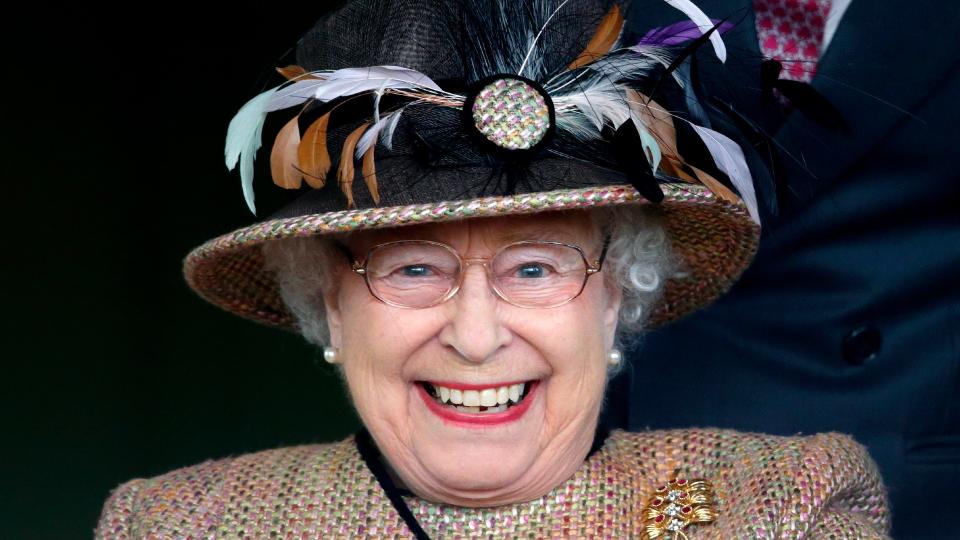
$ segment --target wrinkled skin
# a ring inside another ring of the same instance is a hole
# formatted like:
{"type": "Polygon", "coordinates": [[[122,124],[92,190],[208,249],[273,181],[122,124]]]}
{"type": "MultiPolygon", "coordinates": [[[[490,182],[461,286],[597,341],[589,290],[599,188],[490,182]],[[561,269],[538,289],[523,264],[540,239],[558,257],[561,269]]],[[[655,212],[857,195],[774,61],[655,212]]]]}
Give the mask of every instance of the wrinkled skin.
{"type": "MultiPolygon", "coordinates": [[[[563,306],[546,309],[519,308],[499,299],[490,288],[482,266],[469,265],[461,290],[447,302],[425,309],[403,309],[383,304],[369,293],[362,277],[349,271],[345,256],[325,297],[332,345],[339,349],[343,372],[357,411],[395,473],[406,487],[425,499],[465,506],[489,506],[531,500],[544,494],[572,476],[590,450],[607,376],[607,353],[613,345],[621,293],[601,272],[589,279],[581,295],[563,306]],[[504,381],[535,380],[540,383],[525,414],[513,422],[488,427],[466,426],[446,421],[428,409],[418,391],[416,381],[453,381],[494,386],[504,381]]],[[[557,240],[580,245],[591,261],[600,254],[602,240],[599,228],[585,211],[509,216],[363,232],[351,236],[347,246],[360,259],[373,244],[402,239],[426,239],[447,243],[465,257],[489,257],[502,245],[522,239],[557,240]]]]}

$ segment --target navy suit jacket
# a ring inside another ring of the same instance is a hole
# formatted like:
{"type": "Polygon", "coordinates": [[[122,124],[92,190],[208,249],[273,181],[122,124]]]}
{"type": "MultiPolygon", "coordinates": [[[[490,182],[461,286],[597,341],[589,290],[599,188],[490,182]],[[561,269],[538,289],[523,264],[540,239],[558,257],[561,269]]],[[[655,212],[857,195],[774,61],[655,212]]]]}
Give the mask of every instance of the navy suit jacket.
{"type": "MultiPolygon", "coordinates": [[[[909,2],[853,0],[820,64],[812,85],[839,109],[851,128],[848,132],[827,131],[796,112],[768,128],[779,145],[794,157],[780,160],[790,190],[779,217],[766,216],[760,250],[753,264],[728,294],[701,312],[649,334],[630,356],[632,366],[612,384],[606,416],[610,424],[636,429],[684,426],[718,426],[780,434],[838,431],[848,433],[867,446],[880,467],[891,497],[894,537],[912,539],[958,537],[956,486],[960,486],[960,131],[960,6],[952,1],[916,0],[909,2]]],[[[726,66],[708,65],[714,93],[748,114],[763,116],[756,105],[760,102],[759,52],[751,0],[698,0],[707,15],[739,23],[724,37],[731,54],[726,66]]],[[[684,15],[661,2],[637,3],[629,22],[640,30],[681,20],[684,15]]]]}

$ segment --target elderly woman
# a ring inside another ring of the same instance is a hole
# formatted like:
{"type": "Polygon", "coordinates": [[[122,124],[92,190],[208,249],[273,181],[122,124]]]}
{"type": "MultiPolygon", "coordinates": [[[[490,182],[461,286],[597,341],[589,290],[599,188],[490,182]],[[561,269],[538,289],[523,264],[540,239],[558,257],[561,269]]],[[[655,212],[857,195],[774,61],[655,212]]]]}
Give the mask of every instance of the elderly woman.
{"type": "MultiPolygon", "coordinates": [[[[863,448],[840,433],[785,438],[712,429],[610,434],[597,427],[607,379],[622,363],[618,345],[641,328],[659,326],[715,299],[744,270],[760,237],[754,181],[743,150],[728,136],[705,126],[688,59],[700,48],[722,61],[727,54],[712,22],[690,2],[670,1],[691,19],[637,37],[625,28],[623,10],[609,1],[528,2],[353,2],[320,22],[298,45],[298,64],[280,70],[290,81],[251,100],[231,123],[227,145],[228,166],[240,165],[245,197],[253,211],[253,160],[267,113],[300,107],[276,135],[270,162],[274,185],[296,191],[296,198],[264,221],[208,242],[186,257],[186,280],[205,300],[258,322],[297,330],[339,368],[365,429],[343,442],[274,449],[205,463],[121,485],[106,502],[97,538],[317,538],[340,537],[881,538],[888,528],[885,495],[875,467],[863,448]],[[704,148],[711,159],[680,156],[683,149],[704,148]]],[[[683,399],[683,381],[656,381],[677,387],[677,400],[683,399]]],[[[656,365],[642,370],[656,380],[656,365]]]]}

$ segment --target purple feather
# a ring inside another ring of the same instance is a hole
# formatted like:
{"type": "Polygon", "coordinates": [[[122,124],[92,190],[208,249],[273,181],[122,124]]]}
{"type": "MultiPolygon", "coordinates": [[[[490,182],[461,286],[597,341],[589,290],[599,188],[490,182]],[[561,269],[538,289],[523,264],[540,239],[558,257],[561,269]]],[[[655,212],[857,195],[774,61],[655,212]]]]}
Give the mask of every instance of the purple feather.
{"type": "MultiPolygon", "coordinates": [[[[650,45],[671,46],[681,44],[695,39],[701,36],[703,33],[694,21],[686,20],[663,27],[654,28],[641,38],[637,45],[650,45]]],[[[724,22],[718,27],[717,31],[722,34],[733,28],[733,24],[728,22],[724,22]]],[[[720,20],[712,19],[713,24],[718,24],[720,20]]]]}

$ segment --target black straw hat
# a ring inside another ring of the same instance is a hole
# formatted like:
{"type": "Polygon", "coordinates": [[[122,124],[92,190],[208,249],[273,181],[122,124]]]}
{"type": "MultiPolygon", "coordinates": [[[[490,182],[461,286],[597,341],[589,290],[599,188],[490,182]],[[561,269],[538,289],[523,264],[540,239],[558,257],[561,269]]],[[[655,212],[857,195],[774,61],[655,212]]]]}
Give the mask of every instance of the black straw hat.
{"type": "Polygon", "coordinates": [[[709,303],[728,289],[749,263],[756,250],[760,230],[753,176],[741,147],[727,135],[712,129],[698,98],[698,90],[690,60],[701,47],[723,62],[726,54],[720,35],[725,23],[708,19],[690,0],[664,0],[677,9],[678,23],[640,33],[624,28],[625,4],[599,0],[461,1],[365,0],[352,2],[322,20],[297,44],[295,64],[277,69],[288,81],[251,99],[231,121],[225,150],[229,169],[239,165],[244,196],[250,210],[256,212],[254,190],[287,190],[293,201],[267,211],[267,219],[212,240],[193,250],[185,259],[184,272],[189,285],[205,299],[229,311],[264,324],[293,328],[295,321],[284,305],[260,249],[265,242],[286,238],[472,218],[613,205],[657,205],[675,253],[687,275],[667,282],[662,300],[650,317],[649,326],[661,325],[709,303]],[[283,117],[269,156],[271,182],[257,174],[254,161],[268,117],[283,117]]]}

